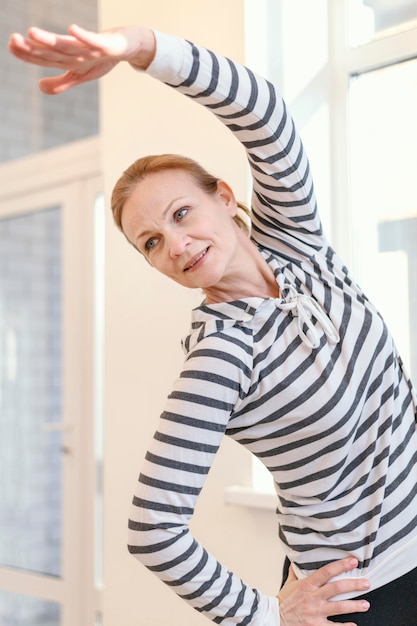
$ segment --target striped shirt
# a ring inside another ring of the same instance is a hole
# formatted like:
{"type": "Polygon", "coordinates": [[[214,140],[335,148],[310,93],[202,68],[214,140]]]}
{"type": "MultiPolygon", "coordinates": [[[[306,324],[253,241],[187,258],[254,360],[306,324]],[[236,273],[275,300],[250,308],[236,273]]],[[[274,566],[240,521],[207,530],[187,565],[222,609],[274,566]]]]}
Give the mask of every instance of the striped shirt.
{"type": "Polygon", "coordinates": [[[224,434],[244,445],[264,463],[274,477],[280,540],[299,577],[304,577],[324,564],[353,553],[359,560],[359,568],[345,577],[367,576],[375,589],[417,566],[417,461],[416,396],[384,321],[363,293],[324,236],[319,219],[309,165],[303,146],[283,101],[272,85],[242,66],[188,42],[157,33],[158,51],[149,73],[212,111],[234,134],[246,150],[253,178],[252,240],[274,272],[281,294],[278,299],[253,297],[237,301],[201,306],[192,312],[191,330],[183,342],[186,357],[183,369],[170,394],[142,468],[129,522],[129,550],[176,592],[214,622],[225,625],[277,626],[279,619],[276,600],[252,589],[209,554],[190,532],[189,521],[224,434]]]}

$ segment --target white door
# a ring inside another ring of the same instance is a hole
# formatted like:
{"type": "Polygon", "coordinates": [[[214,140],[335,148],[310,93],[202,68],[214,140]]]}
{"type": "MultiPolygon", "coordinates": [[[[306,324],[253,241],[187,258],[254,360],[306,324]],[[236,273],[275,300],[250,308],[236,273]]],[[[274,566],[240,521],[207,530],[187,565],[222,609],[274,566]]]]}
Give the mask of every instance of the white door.
{"type": "Polygon", "coordinates": [[[100,279],[101,219],[101,183],[97,165],[97,139],[47,152],[0,169],[0,626],[91,626],[99,623],[98,565],[100,556],[97,541],[100,489],[97,478],[100,468],[100,392],[101,372],[99,358],[102,291],[100,279]]]}

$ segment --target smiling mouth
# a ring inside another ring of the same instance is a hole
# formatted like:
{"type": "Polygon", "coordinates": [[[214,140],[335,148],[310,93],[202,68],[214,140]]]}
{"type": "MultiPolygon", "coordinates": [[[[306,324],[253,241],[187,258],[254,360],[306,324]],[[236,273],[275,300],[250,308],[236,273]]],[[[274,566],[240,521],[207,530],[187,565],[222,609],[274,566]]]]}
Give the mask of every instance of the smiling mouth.
{"type": "Polygon", "coordinates": [[[187,266],[185,267],[184,271],[187,271],[193,268],[201,259],[205,257],[209,248],[207,247],[206,249],[201,252],[198,256],[194,258],[192,262],[187,266]]]}

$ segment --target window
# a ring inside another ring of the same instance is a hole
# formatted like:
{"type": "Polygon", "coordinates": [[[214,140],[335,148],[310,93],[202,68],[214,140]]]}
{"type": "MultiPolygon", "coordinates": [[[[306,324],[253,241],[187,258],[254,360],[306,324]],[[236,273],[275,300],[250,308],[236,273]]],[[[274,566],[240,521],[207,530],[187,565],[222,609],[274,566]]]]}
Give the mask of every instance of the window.
{"type": "Polygon", "coordinates": [[[416,4],[414,0],[350,0],[348,8],[349,14],[348,27],[349,25],[349,43],[353,46],[366,43],[376,38],[386,37],[395,32],[399,32],[415,27],[417,22],[417,15],[416,4]]]}
{"type": "MultiPolygon", "coordinates": [[[[390,326],[407,368],[417,381],[417,333],[412,322],[417,288],[417,194],[414,188],[417,135],[417,3],[411,0],[314,0],[262,0],[255,4],[247,0],[247,64],[278,84],[300,131],[311,161],[320,211],[325,228],[336,249],[345,261],[364,290],[375,303],[390,326]]],[[[271,478],[260,463],[254,460],[252,490],[272,493],[271,478]]],[[[247,505],[253,502],[246,491],[241,495],[238,489],[229,499],[247,505]]]]}
{"type": "Polygon", "coordinates": [[[384,316],[393,333],[403,359],[414,380],[417,380],[417,337],[413,314],[416,305],[417,277],[417,196],[415,188],[417,125],[415,114],[417,107],[417,59],[383,67],[351,78],[349,94],[350,114],[350,152],[352,219],[357,278],[384,316]]]}

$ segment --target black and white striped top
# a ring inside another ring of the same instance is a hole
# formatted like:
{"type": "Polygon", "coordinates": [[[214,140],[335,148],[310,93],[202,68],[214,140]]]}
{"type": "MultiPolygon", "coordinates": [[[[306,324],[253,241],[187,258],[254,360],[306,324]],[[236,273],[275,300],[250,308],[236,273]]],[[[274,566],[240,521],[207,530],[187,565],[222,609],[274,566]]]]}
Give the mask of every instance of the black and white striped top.
{"type": "Polygon", "coordinates": [[[359,569],[352,575],[367,576],[376,588],[417,566],[417,461],[416,396],[382,318],[360,290],[323,235],[317,211],[309,163],[292,120],[273,86],[238,64],[179,39],[157,34],[158,52],[149,72],[211,110],[235,135],[247,151],[254,184],[252,238],[276,276],[282,298],[276,299],[251,298],[196,308],[192,314],[192,329],[183,342],[186,355],[183,369],[171,392],[140,474],[129,524],[129,550],[174,590],[215,623],[266,626],[279,624],[277,601],[248,586],[219,563],[193,537],[188,526],[196,502],[223,436],[228,434],[260,458],[275,478],[280,539],[300,578],[322,565],[352,553],[359,558],[359,569]]]}

